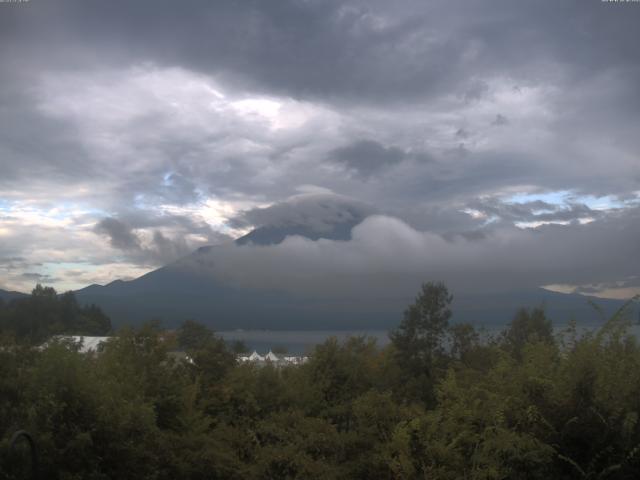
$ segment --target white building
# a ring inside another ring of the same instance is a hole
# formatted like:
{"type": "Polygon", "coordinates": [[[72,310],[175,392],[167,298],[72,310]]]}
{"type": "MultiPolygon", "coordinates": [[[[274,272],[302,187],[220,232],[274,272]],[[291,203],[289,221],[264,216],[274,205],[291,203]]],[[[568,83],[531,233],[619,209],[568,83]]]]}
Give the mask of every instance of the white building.
{"type": "Polygon", "coordinates": [[[260,366],[270,365],[277,366],[300,365],[305,363],[309,360],[307,356],[279,356],[270,351],[266,355],[262,356],[255,351],[249,355],[242,355],[238,356],[238,361],[241,363],[253,363],[260,366]]]}
{"type": "Polygon", "coordinates": [[[56,335],[42,345],[40,348],[45,348],[52,342],[67,342],[77,346],[80,353],[99,353],[102,349],[104,344],[114,337],[104,336],[86,336],[64,335],[56,335]]]}

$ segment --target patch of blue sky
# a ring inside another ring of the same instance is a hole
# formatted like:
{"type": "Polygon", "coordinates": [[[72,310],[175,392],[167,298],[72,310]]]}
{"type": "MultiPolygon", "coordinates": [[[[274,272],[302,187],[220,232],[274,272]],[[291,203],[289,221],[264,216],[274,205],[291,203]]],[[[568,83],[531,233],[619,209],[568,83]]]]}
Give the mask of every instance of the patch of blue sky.
{"type": "Polygon", "coordinates": [[[62,202],[50,207],[35,206],[25,203],[0,199],[0,212],[12,213],[29,212],[45,217],[56,220],[64,220],[73,216],[82,215],[105,216],[106,212],[104,210],[93,207],[89,207],[70,202],[62,202]]]}
{"type": "Polygon", "coordinates": [[[173,180],[172,177],[174,173],[175,172],[169,171],[163,175],[163,185],[166,186],[170,186],[173,184],[173,180]]]}
{"type": "Polygon", "coordinates": [[[44,262],[38,269],[38,273],[47,277],[42,279],[42,283],[55,284],[55,288],[60,292],[76,289],[80,287],[84,282],[78,282],[79,279],[97,270],[99,266],[88,263],[78,262],[44,262]]]}
{"type": "Polygon", "coordinates": [[[561,209],[560,206],[555,206],[551,208],[547,208],[535,209],[530,212],[535,215],[540,215],[554,213],[561,209]]]}
{"type": "Polygon", "coordinates": [[[148,205],[146,197],[144,194],[136,194],[134,198],[134,205],[136,208],[140,208],[145,209],[148,205]]]}
{"type": "Polygon", "coordinates": [[[65,222],[71,220],[77,225],[86,223],[87,219],[98,218],[107,216],[107,213],[103,210],[96,208],[81,206],[77,204],[69,203],[64,203],[53,208],[45,210],[38,210],[37,213],[43,217],[56,221],[65,222]]]}
{"type": "Polygon", "coordinates": [[[505,199],[507,203],[523,204],[538,201],[542,201],[554,205],[562,205],[566,203],[568,198],[571,196],[572,192],[568,190],[560,190],[558,191],[554,191],[539,193],[523,193],[515,194],[505,199]]]}
{"type": "Polygon", "coordinates": [[[94,208],[88,208],[86,209],[82,209],[82,212],[86,214],[100,216],[107,216],[108,212],[102,209],[94,208]]]}
{"type": "Polygon", "coordinates": [[[614,196],[610,195],[605,196],[585,195],[581,195],[569,190],[560,190],[538,193],[523,193],[512,195],[504,200],[508,203],[522,204],[537,201],[542,201],[552,205],[563,206],[572,203],[584,204],[593,210],[608,210],[628,207],[638,203],[638,199],[625,200],[621,200],[614,196]]]}
{"type": "Polygon", "coordinates": [[[593,210],[608,210],[628,207],[630,202],[628,201],[622,201],[612,195],[597,197],[592,195],[577,195],[570,198],[574,203],[581,203],[586,205],[593,210]]]}

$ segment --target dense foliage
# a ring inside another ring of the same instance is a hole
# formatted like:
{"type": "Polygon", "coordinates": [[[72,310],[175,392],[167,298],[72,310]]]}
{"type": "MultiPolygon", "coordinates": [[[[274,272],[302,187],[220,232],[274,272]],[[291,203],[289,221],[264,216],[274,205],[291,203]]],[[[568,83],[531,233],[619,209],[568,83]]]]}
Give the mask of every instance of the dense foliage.
{"type": "Polygon", "coordinates": [[[20,343],[24,342],[36,344],[58,334],[97,335],[106,335],[111,329],[110,319],[96,305],[80,306],[72,292],[68,292],[58,295],[54,288],[37,285],[32,292],[30,296],[5,302],[0,299],[0,331],[4,336],[8,336],[20,343]]]}
{"type": "Polygon", "coordinates": [[[450,296],[443,284],[426,284],[394,333],[390,346],[380,349],[372,339],[356,337],[341,343],[333,338],[316,347],[308,364],[281,369],[236,363],[234,353],[213,333],[191,321],[173,335],[151,324],[138,329],[122,329],[99,355],[80,354],[67,344],[54,342],[42,351],[6,341],[0,350],[0,478],[14,478],[6,440],[13,431],[23,427],[33,433],[40,448],[41,478],[54,479],[470,479],[632,479],[640,473],[640,345],[627,331],[628,323],[620,313],[596,331],[579,334],[575,326],[555,337],[542,309],[522,310],[499,337],[484,339],[469,325],[449,325],[450,296]],[[188,359],[172,354],[181,344],[188,351],[188,359]]]}

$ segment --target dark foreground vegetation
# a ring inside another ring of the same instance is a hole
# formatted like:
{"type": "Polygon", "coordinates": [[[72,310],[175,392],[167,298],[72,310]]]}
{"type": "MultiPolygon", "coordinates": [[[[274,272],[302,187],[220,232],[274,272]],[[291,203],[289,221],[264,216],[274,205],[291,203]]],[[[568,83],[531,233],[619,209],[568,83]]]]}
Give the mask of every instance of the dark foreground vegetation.
{"type": "Polygon", "coordinates": [[[7,337],[11,337],[24,344],[37,345],[58,334],[91,335],[96,336],[107,335],[111,330],[111,321],[96,305],[86,306],[79,305],[73,293],[69,292],[58,295],[54,288],[37,285],[29,297],[6,302],[0,298],[0,333],[7,337]]]}
{"type": "Polygon", "coordinates": [[[0,478],[15,478],[21,460],[8,451],[8,438],[18,428],[32,432],[39,448],[40,478],[53,479],[494,479],[637,479],[640,472],[640,346],[628,332],[629,321],[622,311],[596,331],[580,335],[573,327],[556,337],[542,309],[521,310],[500,336],[482,339],[470,325],[450,325],[450,296],[442,284],[426,284],[396,330],[391,332],[392,344],[382,349],[368,338],[351,338],[342,344],[331,338],[317,347],[307,365],[282,368],[236,365],[234,353],[208,329],[189,321],[178,332],[164,332],[155,324],[120,331],[99,355],[80,354],[71,345],[53,342],[45,349],[33,348],[45,333],[107,333],[100,312],[69,307],[76,315],[64,315],[65,297],[32,298],[33,305],[4,305],[0,310],[3,339],[0,350],[0,478]],[[34,314],[29,329],[14,322],[22,308],[34,314]],[[170,353],[181,347],[187,349],[193,363],[170,353]],[[45,327],[36,318],[59,319],[57,327],[45,327]],[[75,318],[79,325],[69,326],[64,318],[75,318]],[[45,305],[59,313],[48,316],[45,305]]]}

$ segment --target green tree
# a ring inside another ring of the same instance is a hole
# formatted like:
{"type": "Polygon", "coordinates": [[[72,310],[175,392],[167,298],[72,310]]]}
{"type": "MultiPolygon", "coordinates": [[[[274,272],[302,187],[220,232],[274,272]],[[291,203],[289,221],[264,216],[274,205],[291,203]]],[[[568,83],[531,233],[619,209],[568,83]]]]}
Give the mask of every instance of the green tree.
{"type": "Polygon", "coordinates": [[[177,336],[179,346],[186,350],[196,350],[201,348],[211,341],[214,337],[214,334],[208,327],[201,323],[193,320],[185,320],[178,329],[177,336]]]}
{"type": "Polygon", "coordinates": [[[379,376],[381,371],[382,359],[374,338],[368,337],[350,337],[341,343],[335,337],[331,337],[315,348],[310,361],[305,367],[310,376],[310,383],[318,392],[323,404],[322,415],[329,417],[340,431],[350,431],[353,416],[352,407],[353,400],[360,395],[376,387],[379,382],[379,376]]]}
{"type": "Polygon", "coordinates": [[[241,340],[236,340],[232,342],[231,349],[235,354],[241,354],[248,353],[249,349],[245,342],[241,340]]]}
{"type": "Polygon", "coordinates": [[[404,318],[399,327],[390,333],[390,338],[395,349],[397,362],[408,377],[402,381],[407,388],[407,393],[429,401],[433,399],[433,389],[436,369],[442,363],[444,356],[444,341],[452,313],[450,307],[453,297],[443,283],[428,282],[422,285],[421,290],[414,303],[408,307],[404,314],[404,318]]]}
{"type": "Polygon", "coordinates": [[[212,335],[212,337],[200,345],[197,349],[187,350],[188,353],[193,360],[195,369],[204,376],[202,380],[207,384],[216,382],[222,378],[236,363],[236,355],[231,351],[226,343],[222,338],[212,335]]]}
{"type": "Polygon", "coordinates": [[[528,343],[544,342],[545,343],[554,343],[552,322],[547,318],[543,308],[538,307],[531,310],[524,308],[518,310],[513,319],[504,333],[502,341],[505,349],[513,355],[517,359],[521,359],[524,346],[528,343]]]}
{"type": "Polygon", "coordinates": [[[40,344],[54,335],[62,334],[77,335],[105,335],[111,331],[111,323],[109,317],[103,313],[101,309],[94,305],[80,307],[72,291],[58,295],[55,289],[38,284],[33,290],[31,296],[13,300],[4,308],[0,312],[0,332],[14,336],[18,341],[32,344],[40,344]]]}
{"type": "Polygon", "coordinates": [[[451,354],[453,358],[463,361],[466,361],[471,354],[479,345],[479,336],[474,327],[468,323],[461,323],[450,326],[451,354]]]}

